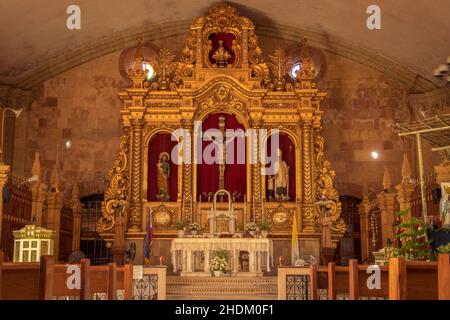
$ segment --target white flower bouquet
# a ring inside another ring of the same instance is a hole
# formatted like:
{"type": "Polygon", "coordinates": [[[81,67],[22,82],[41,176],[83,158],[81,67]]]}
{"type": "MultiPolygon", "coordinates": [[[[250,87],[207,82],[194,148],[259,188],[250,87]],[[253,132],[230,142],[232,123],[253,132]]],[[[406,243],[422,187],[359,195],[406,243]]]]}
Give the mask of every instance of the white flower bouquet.
{"type": "Polygon", "coordinates": [[[257,227],[258,228],[256,224],[257,223],[252,222],[248,222],[250,223],[247,223],[245,227],[246,231],[257,231],[257,227]]]}
{"type": "Polygon", "coordinates": [[[189,231],[198,231],[200,230],[200,226],[199,224],[194,222],[195,223],[191,223],[188,227],[189,231]]]}
{"type": "Polygon", "coordinates": [[[216,256],[211,260],[210,269],[212,271],[225,271],[225,270],[227,266],[227,262],[226,258],[217,256],[216,256]]]}

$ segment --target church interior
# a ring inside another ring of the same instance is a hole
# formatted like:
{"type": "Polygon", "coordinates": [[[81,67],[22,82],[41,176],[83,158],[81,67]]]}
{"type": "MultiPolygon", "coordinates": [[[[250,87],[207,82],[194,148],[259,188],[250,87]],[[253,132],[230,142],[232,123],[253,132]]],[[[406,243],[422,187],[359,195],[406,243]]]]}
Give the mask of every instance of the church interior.
{"type": "Polygon", "coordinates": [[[2,3],[0,26],[0,110],[2,115],[0,165],[0,300],[359,300],[450,300],[450,26],[448,1],[376,1],[373,5],[363,1],[324,0],[150,1],[41,1],[2,3]]]}

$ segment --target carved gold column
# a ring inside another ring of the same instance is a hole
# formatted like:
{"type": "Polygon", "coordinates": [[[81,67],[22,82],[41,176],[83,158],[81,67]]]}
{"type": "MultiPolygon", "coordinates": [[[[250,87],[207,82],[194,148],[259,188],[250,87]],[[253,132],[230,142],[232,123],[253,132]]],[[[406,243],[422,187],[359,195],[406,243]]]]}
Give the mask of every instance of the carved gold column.
{"type": "Polygon", "coordinates": [[[251,201],[251,211],[254,215],[254,221],[258,222],[262,220],[262,211],[261,204],[262,200],[261,183],[261,163],[260,159],[259,136],[259,131],[261,127],[260,121],[253,122],[254,137],[252,137],[251,151],[254,158],[254,162],[252,165],[252,199],[248,199],[248,201],[251,201]]]}
{"type": "Polygon", "coordinates": [[[140,232],[142,227],[142,192],[141,188],[142,168],[142,133],[143,129],[142,126],[143,122],[141,118],[138,114],[137,116],[131,119],[131,158],[130,191],[130,207],[128,221],[128,232],[140,232]]]}
{"type": "Polygon", "coordinates": [[[193,121],[184,119],[182,122],[183,129],[189,132],[189,141],[183,141],[183,145],[184,149],[183,151],[182,180],[182,219],[186,221],[190,221],[192,217],[193,213],[193,187],[192,180],[193,170],[192,170],[194,161],[193,160],[193,149],[192,147],[193,143],[192,139],[194,139],[193,134],[193,121]],[[188,159],[189,155],[191,160],[190,162],[188,159]]]}
{"type": "Polygon", "coordinates": [[[315,204],[313,182],[313,144],[312,129],[313,121],[312,114],[308,113],[309,114],[302,114],[300,122],[302,137],[302,179],[303,190],[302,195],[302,205],[303,209],[302,220],[302,232],[307,233],[315,233],[315,204]]]}
{"type": "Polygon", "coordinates": [[[47,194],[47,228],[55,231],[54,248],[54,255],[57,260],[59,256],[60,225],[61,211],[63,205],[63,194],[58,191],[52,191],[47,194]]]}

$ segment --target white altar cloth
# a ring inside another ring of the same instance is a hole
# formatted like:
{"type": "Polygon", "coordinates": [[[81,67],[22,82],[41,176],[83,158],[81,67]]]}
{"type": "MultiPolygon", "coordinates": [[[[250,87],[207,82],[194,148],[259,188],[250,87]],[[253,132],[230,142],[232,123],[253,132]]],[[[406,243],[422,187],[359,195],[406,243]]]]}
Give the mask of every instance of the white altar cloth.
{"type": "Polygon", "coordinates": [[[181,276],[203,276],[211,274],[209,267],[213,252],[219,250],[227,250],[229,253],[230,263],[230,269],[233,275],[237,274],[241,275],[262,276],[263,267],[267,272],[270,272],[270,266],[273,261],[273,245],[272,240],[265,238],[178,238],[171,241],[171,256],[174,273],[178,271],[178,266],[181,265],[181,276]],[[239,270],[239,251],[247,251],[249,254],[249,272],[243,272],[239,270]],[[204,268],[201,272],[195,271],[194,261],[195,255],[200,252],[204,255],[204,268]]]}

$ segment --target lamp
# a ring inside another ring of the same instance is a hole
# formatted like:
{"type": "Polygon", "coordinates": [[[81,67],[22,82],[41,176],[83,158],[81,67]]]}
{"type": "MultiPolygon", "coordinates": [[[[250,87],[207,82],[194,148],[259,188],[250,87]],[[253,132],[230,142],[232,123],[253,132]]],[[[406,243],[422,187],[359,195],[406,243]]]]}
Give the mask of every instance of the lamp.
{"type": "Polygon", "coordinates": [[[450,84],[450,56],[448,56],[447,59],[446,63],[441,64],[438,66],[436,68],[433,72],[434,77],[441,80],[442,78],[446,83],[447,85],[450,84]]]}
{"type": "Polygon", "coordinates": [[[2,118],[2,131],[0,147],[0,163],[3,163],[3,147],[5,128],[5,115],[6,111],[12,111],[14,114],[16,119],[19,117],[22,111],[22,109],[14,109],[7,107],[3,109],[2,118]]]}

